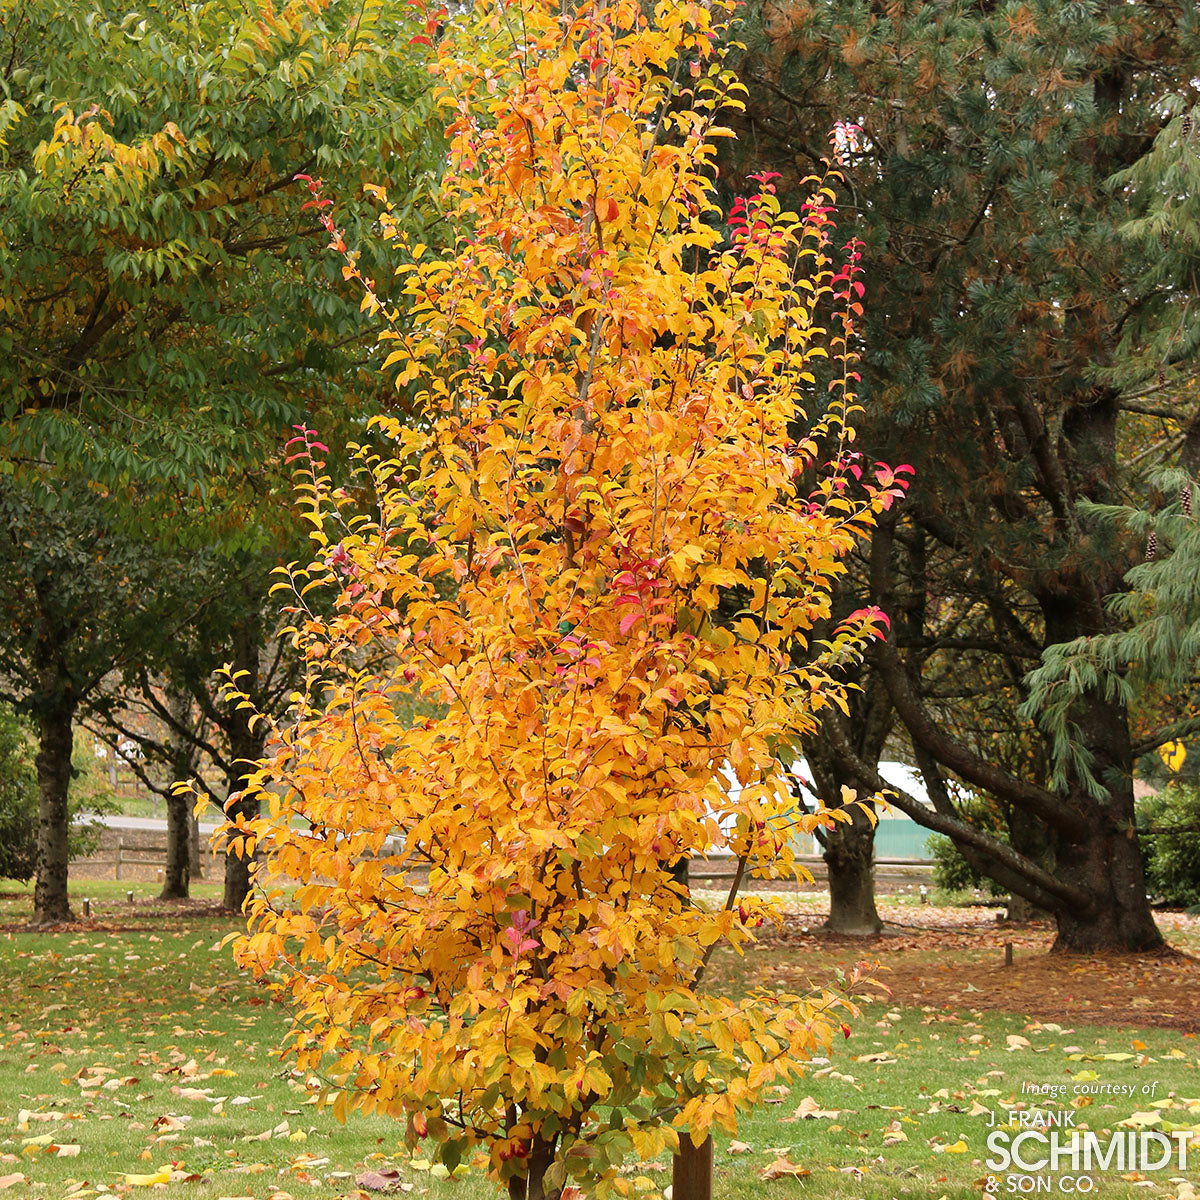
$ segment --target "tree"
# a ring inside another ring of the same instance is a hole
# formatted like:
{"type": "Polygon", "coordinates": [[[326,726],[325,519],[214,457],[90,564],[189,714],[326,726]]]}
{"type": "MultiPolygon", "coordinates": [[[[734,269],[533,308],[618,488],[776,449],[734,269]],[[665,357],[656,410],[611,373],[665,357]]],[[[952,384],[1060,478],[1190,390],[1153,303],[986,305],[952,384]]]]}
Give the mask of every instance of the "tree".
{"type": "Polygon", "coordinates": [[[1098,787],[1091,758],[1076,742],[1073,706],[1081,690],[1101,690],[1132,709],[1141,703],[1142,715],[1160,718],[1147,721],[1138,748],[1143,753],[1200,728],[1196,713],[1196,669],[1200,644],[1200,595],[1194,583],[1200,538],[1194,518],[1193,492],[1200,467],[1200,399],[1197,392],[1197,346],[1200,324],[1190,313],[1200,291],[1200,163],[1196,108],[1175,95],[1167,107],[1173,112],[1146,155],[1111,181],[1133,210],[1119,231],[1125,241],[1142,250],[1146,264],[1134,287],[1145,302],[1134,311],[1106,373],[1122,390],[1127,405],[1142,423],[1133,503],[1092,504],[1086,509],[1090,518],[1145,548],[1144,558],[1125,574],[1125,588],[1108,599],[1115,629],[1049,648],[1043,665],[1031,675],[1027,711],[1052,736],[1057,772],[1072,770],[1098,787]]]}
{"type": "Polygon", "coordinates": [[[860,667],[855,673],[856,688],[847,697],[847,712],[834,709],[826,712],[821,727],[802,740],[806,760],[810,768],[815,793],[825,808],[844,808],[850,819],[816,831],[827,870],[831,912],[824,926],[829,932],[854,936],[876,936],[884,927],[875,900],[875,843],[876,813],[865,799],[879,789],[846,768],[825,726],[837,723],[840,737],[853,746],[857,757],[877,769],[892,725],[891,706],[884,687],[860,667]]]}
{"type": "Polygon", "coordinates": [[[34,922],[41,924],[70,918],[66,887],[70,829],[70,787],[75,723],[81,713],[102,709],[106,702],[101,683],[114,671],[142,656],[162,654],[174,631],[190,611],[185,598],[165,585],[139,545],[108,524],[113,512],[104,499],[49,475],[42,491],[0,478],[0,637],[5,662],[0,693],[34,728],[37,743],[36,764],[39,798],[34,922]]]}
{"type": "MultiPolygon", "coordinates": [[[[453,124],[445,197],[461,231],[454,253],[400,263],[415,327],[391,339],[398,385],[415,384],[424,427],[377,418],[380,444],[363,456],[376,506],[369,511],[328,483],[315,433],[295,440],[316,559],[283,573],[309,675],[253,784],[268,812],[226,830],[235,844],[264,858],[239,961],[274,979],[297,1013],[289,1048],[308,1067],[327,1055],[342,1089],[334,1102],[405,1117],[410,1142],[427,1137],[451,1171],[475,1145],[513,1197],[557,1197],[569,1177],[611,1195],[621,1160],[726,1126],[836,1029],[830,997],[718,998],[699,989],[705,961],[719,940],[742,948],[771,909],[764,899],[736,899],[710,912],[675,881],[669,864],[713,845],[733,848],[741,879],[791,870],[790,831],[833,816],[798,818],[776,762],[781,743],[811,729],[821,708],[844,700],[835,672],[879,625],[876,612],[855,612],[818,647],[808,643],[850,546],[903,489],[884,467],[860,485],[851,454],[852,334],[860,290],[855,252],[833,262],[828,181],[816,180],[800,217],[781,210],[769,180],[732,212],[732,240],[724,241],[712,199],[713,141],[735,85],[721,63],[722,6],[680,3],[591,5],[532,0],[479,8],[501,49],[490,55],[448,33],[436,65],[453,124]],[[834,362],[832,391],[815,390],[813,368],[824,354],[834,362]],[[408,724],[411,696],[437,701],[440,714],[408,724]],[[723,595],[749,593],[734,621],[715,620],[723,595]],[[323,589],[337,593],[336,614],[321,618],[307,602],[323,589]],[[272,879],[301,880],[291,899],[272,879]]],[[[313,196],[339,250],[345,244],[316,179],[313,196]]],[[[388,312],[367,278],[367,307],[388,312]]]]}
{"type": "MultiPolygon", "coordinates": [[[[345,0],[219,1],[135,11],[115,0],[82,6],[58,0],[0,7],[3,91],[0,110],[0,409],[4,435],[0,470],[13,494],[53,515],[60,483],[72,496],[85,494],[110,546],[124,527],[131,552],[167,565],[182,547],[213,546],[231,559],[272,546],[276,450],[294,425],[319,415],[331,431],[348,421],[377,378],[362,347],[376,332],[321,249],[322,227],[301,217],[295,174],[321,168],[346,195],[355,192],[368,165],[403,191],[418,214],[436,170],[438,143],[427,131],[427,83],[406,47],[423,26],[400,0],[366,4],[345,0]]],[[[53,694],[38,684],[44,795],[61,796],[69,768],[70,726],[99,675],[83,667],[81,680],[59,671],[53,694]]],[[[117,660],[145,657],[134,643],[152,625],[124,622],[120,651],[96,608],[69,609],[82,593],[52,594],[59,576],[42,575],[47,604],[69,628],[92,629],[117,660]]],[[[35,900],[38,920],[67,917],[65,828],[45,828],[48,855],[35,900]]],[[[43,820],[61,822],[65,810],[58,801],[44,808],[43,820]]],[[[36,664],[24,660],[11,674],[27,682],[36,664]]],[[[252,624],[261,608],[260,595],[244,618],[252,624]]],[[[369,226],[373,214],[357,208],[355,220],[369,226]]]]}
{"type": "Polygon", "coordinates": [[[36,848],[38,793],[31,738],[12,708],[6,704],[0,704],[0,878],[26,880],[33,876],[36,864],[36,848]]]}
{"type": "Polygon", "coordinates": [[[872,539],[870,601],[884,606],[898,623],[896,640],[878,644],[871,657],[925,773],[936,812],[901,797],[911,816],[986,857],[990,874],[1056,916],[1060,949],[1153,948],[1162,943],[1147,903],[1134,825],[1131,773],[1136,754],[1124,703],[1101,688],[1083,688],[1070,701],[1078,744],[1103,783],[1099,790],[1072,765],[1051,779],[1048,752],[1003,769],[944,718],[935,685],[976,656],[988,659],[983,678],[1002,679],[1012,704],[1000,728],[1011,728],[1028,690],[1022,680],[1047,648],[1112,630],[1106,598],[1122,590],[1131,548],[1096,519],[1088,504],[1113,504],[1122,493],[1121,428],[1139,403],[1104,373],[1127,325],[1163,302],[1137,285],[1147,265],[1146,246],[1119,239],[1125,200],[1107,181],[1145,156],[1162,121],[1164,98],[1190,85],[1198,45],[1193,6],[922,3],[886,10],[848,0],[827,5],[755,8],[747,27],[743,76],[750,90],[746,120],[760,157],[802,176],[818,151],[819,132],[836,114],[853,113],[864,129],[845,156],[847,206],[861,226],[875,291],[863,332],[864,446],[885,459],[902,450],[918,470],[903,521],[888,520],[872,539]],[[990,794],[1028,821],[1045,856],[998,844],[962,820],[945,785],[950,776],[990,794]]]}

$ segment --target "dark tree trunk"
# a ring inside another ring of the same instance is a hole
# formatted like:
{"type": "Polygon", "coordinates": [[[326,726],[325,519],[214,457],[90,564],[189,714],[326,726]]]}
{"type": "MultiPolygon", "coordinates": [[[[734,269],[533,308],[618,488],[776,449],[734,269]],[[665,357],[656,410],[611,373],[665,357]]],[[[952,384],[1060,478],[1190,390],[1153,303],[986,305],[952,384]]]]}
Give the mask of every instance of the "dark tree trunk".
{"type": "MultiPolygon", "coordinates": [[[[1119,701],[1093,695],[1081,697],[1071,714],[1079,744],[1089,753],[1095,778],[1105,787],[1108,796],[1098,799],[1088,794],[1081,782],[1074,782],[1068,802],[1089,818],[1084,832],[1074,836],[1064,830],[1053,830],[1052,843],[1056,876],[1090,895],[1090,907],[1064,905],[1055,909],[1058,927],[1054,950],[1089,953],[1096,951],[1156,951],[1165,945],[1146,895],[1143,861],[1137,836],[1132,779],[1133,759],[1127,711],[1119,701]]],[[[1069,594],[1042,598],[1049,641],[1062,642],[1098,631],[1099,619],[1089,625],[1087,609],[1069,594]]]]}
{"type": "Polygon", "coordinates": [[[552,1164],[554,1155],[554,1142],[535,1136],[531,1142],[525,1200],[556,1200],[561,1193],[557,1190],[547,1190],[545,1183],[545,1174],[552,1164]]]}
{"type": "Polygon", "coordinates": [[[170,793],[166,798],[167,828],[167,854],[163,887],[158,898],[163,900],[188,899],[191,873],[190,858],[190,826],[189,811],[191,804],[189,796],[170,793]]]}
{"type": "MultiPolygon", "coordinates": [[[[230,799],[226,805],[226,815],[229,820],[235,820],[240,816],[247,821],[253,820],[261,813],[258,795],[246,791],[248,777],[263,752],[263,738],[249,728],[251,714],[247,709],[231,715],[230,746],[233,771],[228,780],[230,799]]],[[[251,889],[251,874],[252,858],[237,852],[231,846],[225,853],[223,907],[231,911],[240,911],[251,889]]]]}
{"type": "Polygon", "coordinates": [[[1058,932],[1053,950],[1088,954],[1098,951],[1154,951],[1163,948],[1164,940],[1155,922],[1145,892],[1142,858],[1137,840],[1108,820],[1087,839],[1073,843],[1057,842],[1057,876],[1085,889],[1094,900],[1091,911],[1064,906],[1056,912],[1058,932]]]}
{"type": "MultiPolygon", "coordinates": [[[[164,900],[185,899],[189,896],[191,872],[191,799],[168,790],[166,801],[167,829],[167,855],[163,886],[159,898],[164,900]]],[[[190,741],[180,732],[172,735],[169,784],[185,781],[194,773],[195,751],[190,741]]],[[[191,697],[182,692],[173,692],[169,699],[172,717],[190,727],[191,697]]]]}
{"type": "Polygon", "coordinates": [[[195,880],[204,878],[203,857],[199,824],[199,819],[192,810],[188,819],[188,842],[189,870],[191,878],[195,880]]]}
{"type": "MultiPolygon", "coordinates": [[[[850,719],[831,712],[821,730],[803,741],[815,792],[828,809],[842,807],[843,787],[849,788],[857,796],[869,796],[874,789],[865,783],[838,757],[830,738],[834,732],[853,745],[858,756],[873,768],[878,764],[892,722],[891,706],[885,689],[877,679],[860,672],[858,688],[850,694],[850,719]],[[836,721],[838,730],[829,727],[836,721]]],[[[855,804],[847,809],[851,822],[838,822],[819,835],[829,880],[830,914],[824,928],[829,932],[855,936],[876,936],[884,927],[876,906],[874,858],[875,825],[864,811],[855,804]]]]}
{"type": "Polygon", "coordinates": [[[1092,698],[1080,704],[1078,720],[1081,738],[1094,755],[1097,778],[1107,784],[1108,798],[1100,801],[1084,795],[1079,784],[1075,804],[1090,811],[1093,819],[1085,837],[1072,838],[1059,831],[1053,841],[1057,877],[1084,890],[1093,899],[1090,911],[1067,905],[1056,910],[1058,929],[1054,950],[1080,952],[1109,951],[1155,951],[1164,945],[1146,894],[1142,854],[1135,832],[1134,798],[1131,775],[1132,759],[1125,710],[1116,703],[1092,698]]]}
{"type": "MultiPolygon", "coordinates": [[[[1010,806],[1006,815],[1010,843],[1014,849],[1046,871],[1054,873],[1054,857],[1050,842],[1050,835],[1044,823],[1022,809],[1010,806]]],[[[1040,907],[1026,897],[1014,892],[1010,896],[1007,904],[1006,919],[1012,922],[1021,923],[1051,917],[1052,913],[1040,907]]]]}
{"type": "MultiPolygon", "coordinates": [[[[260,814],[259,796],[247,792],[248,780],[263,753],[263,724],[259,722],[256,730],[253,710],[232,702],[225,727],[229,739],[230,771],[227,780],[229,799],[226,804],[226,815],[231,821],[240,816],[249,822],[260,814]]],[[[258,697],[261,627],[258,619],[250,619],[235,629],[233,666],[236,686],[256,705],[258,697]]],[[[231,911],[241,911],[252,885],[252,860],[230,848],[225,855],[223,907],[231,911]]]]}
{"type": "Polygon", "coordinates": [[[69,834],[69,788],[72,770],[73,724],[76,704],[69,687],[57,687],[40,713],[38,722],[39,744],[36,760],[39,794],[39,818],[33,924],[40,925],[72,920],[68,892],[69,834]]]}
{"type": "Polygon", "coordinates": [[[672,1179],[672,1200],[713,1200],[713,1140],[710,1135],[699,1147],[694,1145],[690,1136],[685,1132],[680,1135],[679,1152],[674,1156],[672,1179]]]}
{"type": "Polygon", "coordinates": [[[862,809],[852,808],[853,821],[849,823],[839,823],[827,832],[823,856],[828,870],[830,897],[830,914],[825,926],[829,932],[856,936],[875,936],[883,930],[883,923],[875,904],[874,840],[875,828],[862,809]]]}

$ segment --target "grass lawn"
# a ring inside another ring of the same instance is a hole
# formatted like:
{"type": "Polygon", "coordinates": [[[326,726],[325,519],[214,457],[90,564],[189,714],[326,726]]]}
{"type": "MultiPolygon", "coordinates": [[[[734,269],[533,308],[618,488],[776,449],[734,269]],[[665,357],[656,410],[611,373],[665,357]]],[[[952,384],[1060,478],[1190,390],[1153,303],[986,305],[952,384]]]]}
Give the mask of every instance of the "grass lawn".
{"type": "MultiPolygon", "coordinates": [[[[351,1195],[362,1172],[394,1168],[405,1193],[470,1200],[498,1194],[475,1173],[460,1181],[440,1180],[427,1162],[409,1160],[393,1123],[354,1116],[344,1128],[316,1105],[313,1084],[292,1074],[275,1054],[286,1022],[216,944],[233,924],[198,907],[171,912],[149,904],[151,885],[88,883],[72,895],[95,897],[97,928],[50,934],[0,933],[0,1184],[8,1197],[74,1197],[162,1192],[167,1200],[254,1197],[260,1200],[351,1195]],[[172,1183],[156,1185],[128,1181],[174,1172],[172,1183]]],[[[1040,1100],[1022,1093],[1026,1084],[1063,1085],[1067,1099],[1046,1102],[1053,1111],[1070,1106],[1074,1087],[1120,1085],[1133,1094],[1082,1096],[1075,1123],[1097,1130],[1116,1129],[1136,1111],[1200,1131],[1200,1039],[1181,1031],[1028,1021],[1024,1016],[955,1006],[872,1004],[830,1062],[815,1063],[808,1076],[744,1122],[736,1145],[721,1137],[716,1154],[716,1196],[826,1197],[867,1200],[979,1196],[983,1187],[987,1113],[1040,1100]],[[780,1159],[809,1174],[765,1180],[760,1173],[780,1159]]],[[[820,976],[832,959],[810,947],[781,945],[758,952],[750,966],[725,963],[718,977],[726,987],[784,971],[820,976]]],[[[1177,1196],[1184,1176],[1200,1186],[1200,1132],[1187,1167],[1124,1180],[1120,1171],[1093,1172],[1094,1193],[1106,1197],[1177,1196]]],[[[652,1198],[670,1182],[667,1163],[631,1167],[630,1193],[652,1198]]],[[[9,891],[0,901],[0,923],[17,921],[28,908],[27,894],[9,891]]],[[[1059,1176],[1045,1176],[1057,1193],[1059,1176]]]]}

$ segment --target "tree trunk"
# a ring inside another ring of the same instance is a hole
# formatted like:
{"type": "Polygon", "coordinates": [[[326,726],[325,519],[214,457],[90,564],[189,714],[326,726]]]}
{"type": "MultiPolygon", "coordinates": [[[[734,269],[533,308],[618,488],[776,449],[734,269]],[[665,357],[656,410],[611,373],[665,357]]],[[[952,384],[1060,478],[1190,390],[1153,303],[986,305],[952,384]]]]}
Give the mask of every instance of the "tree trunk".
{"type": "Polygon", "coordinates": [[[189,897],[190,875],[190,824],[189,815],[190,801],[188,796],[171,793],[166,797],[167,829],[167,855],[164,876],[164,884],[159,896],[161,900],[185,899],[189,897]]]}
{"type": "MultiPolygon", "coordinates": [[[[841,761],[830,739],[835,732],[854,745],[856,753],[873,768],[878,766],[893,718],[886,690],[873,673],[859,672],[855,680],[860,684],[851,694],[849,720],[830,712],[821,730],[803,741],[814,790],[828,809],[843,807],[843,788],[849,788],[858,796],[868,796],[873,790],[841,761]]],[[[830,915],[823,928],[830,932],[854,936],[876,936],[884,929],[876,906],[874,859],[875,825],[856,804],[847,809],[851,822],[838,822],[819,835],[828,872],[830,903],[830,915]]]]}
{"type": "Polygon", "coordinates": [[[1146,892],[1143,863],[1139,843],[1133,831],[1134,811],[1132,785],[1128,778],[1122,786],[1110,785],[1110,802],[1106,805],[1090,800],[1097,819],[1087,838],[1071,840],[1061,834],[1055,838],[1056,876],[1086,891],[1094,899],[1090,910],[1066,905],[1056,910],[1058,933],[1053,949],[1057,951],[1088,953],[1100,951],[1146,952],[1160,950],[1165,942],[1155,921],[1146,892]]]}
{"type": "MultiPolygon", "coordinates": [[[[1165,945],[1146,895],[1143,861],[1137,835],[1132,777],[1133,759],[1127,712],[1119,701],[1092,695],[1079,698],[1072,714],[1079,743],[1091,755],[1094,777],[1104,785],[1108,795],[1100,800],[1089,795],[1081,782],[1074,782],[1068,802],[1090,818],[1084,834],[1074,837],[1059,829],[1052,836],[1056,877],[1085,891],[1093,899],[1089,909],[1066,905],[1056,908],[1058,931],[1054,950],[1085,953],[1100,951],[1157,951],[1165,945]]],[[[1070,604],[1043,603],[1049,638],[1059,643],[1095,630],[1081,626],[1070,604]]]]}
{"type": "Polygon", "coordinates": [[[1137,840],[1118,829],[1109,828],[1071,847],[1059,843],[1057,875],[1084,887],[1096,898],[1094,911],[1088,912],[1064,908],[1057,913],[1058,935],[1053,947],[1055,951],[1090,953],[1101,951],[1143,952],[1161,950],[1164,945],[1163,937],[1155,922],[1145,892],[1142,858],[1137,840]]]}
{"type": "MultiPolygon", "coordinates": [[[[248,822],[260,814],[259,797],[246,791],[249,774],[262,754],[263,746],[262,737],[249,729],[249,719],[252,714],[246,709],[232,715],[230,733],[231,758],[233,771],[227,780],[230,798],[226,805],[226,819],[235,820],[240,816],[248,822]]],[[[239,853],[231,846],[225,853],[223,907],[231,911],[241,911],[251,888],[251,857],[239,853]]]]}
{"type": "Polygon", "coordinates": [[[558,1200],[561,1192],[547,1190],[544,1181],[545,1174],[554,1161],[554,1142],[535,1136],[532,1141],[528,1161],[528,1171],[525,1200],[558,1200]]]}
{"type": "Polygon", "coordinates": [[[713,1140],[711,1135],[697,1148],[686,1131],[680,1134],[679,1150],[673,1160],[672,1185],[672,1200],[712,1200],[713,1190],[713,1140]]]}
{"type": "Polygon", "coordinates": [[[204,879],[203,858],[199,823],[199,819],[193,811],[189,812],[188,823],[189,834],[188,838],[189,872],[192,879],[204,879]]]}
{"type": "MultiPolygon", "coordinates": [[[[226,804],[226,818],[233,820],[240,816],[249,821],[259,816],[260,804],[257,795],[247,793],[248,780],[263,752],[263,733],[256,731],[253,721],[254,711],[233,701],[225,727],[229,739],[230,769],[227,779],[229,798],[226,804]]],[[[261,626],[258,618],[252,618],[235,628],[233,668],[237,687],[256,704],[258,699],[259,659],[261,626]]],[[[230,847],[225,856],[223,907],[231,911],[241,911],[251,888],[252,861],[230,847]]],[[[264,727],[260,722],[257,727],[260,732],[264,727]]]]}
{"type": "MultiPolygon", "coordinates": [[[[189,895],[191,868],[191,803],[189,797],[169,791],[166,797],[167,837],[167,855],[163,886],[159,898],[163,900],[186,899],[189,895]]],[[[194,773],[195,751],[190,741],[181,733],[171,735],[171,753],[168,785],[186,780],[194,773]]],[[[185,692],[173,690],[168,700],[173,719],[183,723],[186,729],[190,724],[191,698],[185,692]]]]}
{"type": "MultiPolygon", "coordinates": [[[[1006,817],[1010,843],[1014,849],[1046,871],[1054,873],[1054,858],[1050,843],[1049,832],[1044,824],[1033,815],[1017,807],[1009,806],[1006,817]]],[[[1005,917],[1009,922],[1020,923],[1052,917],[1052,913],[1040,907],[1026,897],[1013,892],[1008,899],[1005,917]]]]}
{"type": "Polygon", "coordinates": [[[69,833],[69,786],[72,772],[73,724],[76,705],[68,686],[65,690],[59,686],[38,717],[39,745],[36,759],[39,793],[39,819],[33,925],[43,925],[72,920],[68,893],[69,833]]]}
{"type": "Polygon", "coordinates": [[[875,828],[862,809],[851,808],[852,823],[839,823],[827,831],[823,855],[828,871],[830,898],[830,915],[824,927],[829,932],[855,936],[876,936],[883,930],[883,923],[877,910],[875,898],[874,844],[875,828]]]}

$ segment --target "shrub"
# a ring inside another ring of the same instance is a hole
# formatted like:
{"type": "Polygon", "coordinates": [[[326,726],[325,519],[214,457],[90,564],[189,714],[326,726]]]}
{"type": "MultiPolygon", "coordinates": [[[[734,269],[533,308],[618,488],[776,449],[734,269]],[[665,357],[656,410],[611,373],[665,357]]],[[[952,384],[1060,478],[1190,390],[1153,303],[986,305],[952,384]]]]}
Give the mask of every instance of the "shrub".
{"type": "MultiPolygon", "coordinates": [[[[963,892],[973,889],[986,889],[991,896],[1007,895],[1008,890],[989,879],[969,863],[953,840],[941,834],[929,836],[927,844],[934,861],[933,879],[934,887],[949,892],[963,892]]],[[[962,815],[969,823],[995,836],[1007,844],[1010,838],[1005,822],[994,802],[985,797],[972,797],[962,802],[959,807],[962,815]]]]}
{"type": "MultiPolygon", "coordinates": [[[[1200,904],[1200,832],[1165,832],[1142,835],[1147,891],[1172,905],[1191,906],[1200,904]]],[[[1175,783],[1139,802],[1139,824],[1141,828],[1171,830],[1179,827],[1200,830],[1200,787],[1175,783]]]]}

